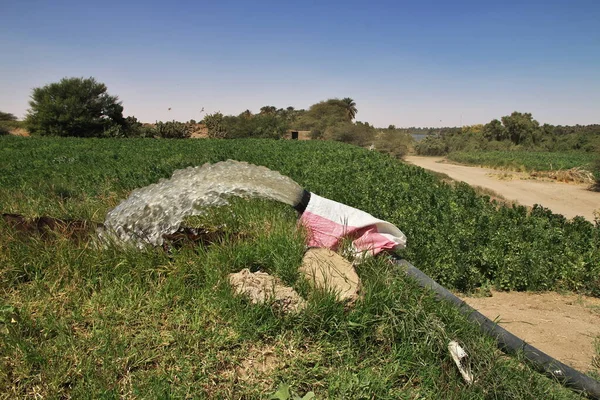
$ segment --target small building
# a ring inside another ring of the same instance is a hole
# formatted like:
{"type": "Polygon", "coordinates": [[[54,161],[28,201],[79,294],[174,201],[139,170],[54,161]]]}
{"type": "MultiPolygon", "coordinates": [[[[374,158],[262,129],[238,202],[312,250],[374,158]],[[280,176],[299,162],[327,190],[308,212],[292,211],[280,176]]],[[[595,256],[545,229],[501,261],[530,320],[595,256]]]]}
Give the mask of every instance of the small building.
{"type": "Polygon", "coordinates": [[[289,130],[288,130],[284,136],[284,139],[295,140],[311,140],[311,131],[310,131],[289,130]]]}

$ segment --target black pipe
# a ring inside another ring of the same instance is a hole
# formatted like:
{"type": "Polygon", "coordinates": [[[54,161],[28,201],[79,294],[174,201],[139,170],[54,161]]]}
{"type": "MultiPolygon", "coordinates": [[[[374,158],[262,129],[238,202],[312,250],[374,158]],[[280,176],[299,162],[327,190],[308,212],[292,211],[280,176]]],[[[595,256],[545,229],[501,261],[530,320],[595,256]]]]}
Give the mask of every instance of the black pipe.
{"type": "Polygon", "coordinates": [[[525,342],[509,332],[471,307],[411,264],[405,260],[395,259],[395,263],[406,268],[407,275],[413,278],[422,287],[431,289],[435,292],[438,299],[446,300],[457,306],[461,313],[467,316],[470,321],[477,323],[482,331],[496,340],[498,348],[504,352],[510,354],[521,353],[531,364],[538,371],[556,380],[565,386],[580,392],[592,399],[600,400],[600,382],[564,364],[525,342]]]}
{"type": "Polygon", "coordinates": [[[301,201],[292,207],[301,214],[305,211],[308,204],[310,202],[311,194],[309,191],[305,190],[304,189],[300,200],[301,201]]]}

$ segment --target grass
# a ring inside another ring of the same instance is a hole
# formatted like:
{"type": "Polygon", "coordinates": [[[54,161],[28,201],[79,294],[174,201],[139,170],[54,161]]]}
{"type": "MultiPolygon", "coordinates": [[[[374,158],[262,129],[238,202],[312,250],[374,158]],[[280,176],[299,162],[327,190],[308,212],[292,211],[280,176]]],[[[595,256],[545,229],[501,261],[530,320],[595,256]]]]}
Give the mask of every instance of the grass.
{"type": "MultiPolygon", "coordinates": [[[[93,240],[74,242],[59,234],[46,238],[20,235],[0,221],[0,398],[46,397],[51,398],[263,398],[285,383],[296,393],[314,392],[318,398],[578,398],[572,393],[495,350],[494,344],[448,305],[436,301],[383,258],[372,259],[356,266],[365,291],[353,310],[348,310],[329,295],[313,291],[296,273],[304,251],[303,233],[297,229],[295,211],[276,203],[236,201],[230,208],[216,209],[204,217],[190,219],[187,223],[226,229],[222,239],[211,246],[140,250],[96,246],[93,240]],[[272,273],[297,290],[308,302],[308,307],[296,315],[282,315],[267,305],[251,305],[246,299],[232,295],[226,275],[244,268],[272,273]],[[476,384],[466,387],[445,348],[450,339],[458,339],[472,356],[476,384]]],[[[387,156],[336,143],[300,143],[246,140],[232,141],[95,140],[8,137],[0,139],[0,210],[33,217],[42,215],[98,221],[132,190],[169,176],[175,169],[233,158],[265,165],[286,174],[316,193],[363,209],[398,224],[410,239],[406,254],[413,263],[438,278],[459,283],[479,273],[469,262],[506,260],[510,268],[502,271],[501,279],[535,280],[550,273],[552,263],[568,268],[564,278],[582,286],[598,274],[587,266],[597,266],[597,228],[582,220],[568,223],[539,209],[530,217],[516,208],[498,208],[464,185],[448,186],[420,169],[401,164],[387,156]],[[492,238],[500,247],[475,247],[489,238],[488,228],[498,233],[492,238]],[[455,255],[462,272],[452,263],[455,255]]],[[[493,273],[487,269],[485,277],[489,283],[493,273]]]]}
{"type": "Polygon", "coordinates": [[[59,235],[46,239],[22,236],[6,226],[0,226],[0,342],[0,398],[48,397],[99,398],[264,398],[282,383],[289,384],[296,393],[314,392],[318,398],[573,398],[578,397],[516,361],[499,354],[490,340],[447,304],[439,303],[382,258],[368,260],[357,266],[365,291],[353,310],[347,310],[327,294],[313,291],[296,273],[304,251],[303,232],[297,228],[295,212],[284,205],[263,201],[236,201],[231,207],[213,210],[209,215],[188,222],[225,227],[231,235],[208,247],[185,247],[167,252],[153,248],[145,251],[95,246],[93,240],[74,243],[59,235]],[[298,314],[282,315],[268,306],[252,305],[244,298],[232,295],[226,275],[245,267],[270,272],[296,288],[308,301],[308,307],[298,314]],[[476,383],[469,387],[464,384],[445,347],[450,339],[459,339],[472,356],[476,383]]]}
{"type": "Polygon", "coordinates": [[[593,153],[577,152],[543,152],[521,151],[489,151],[485,152],[455,152],[448,155],[448,159],[460,163],[507,169],[526,172],[537,171],[547,171],[568,170],[574,168],[580,168],[589,170],[596,157],[593,153]]]}

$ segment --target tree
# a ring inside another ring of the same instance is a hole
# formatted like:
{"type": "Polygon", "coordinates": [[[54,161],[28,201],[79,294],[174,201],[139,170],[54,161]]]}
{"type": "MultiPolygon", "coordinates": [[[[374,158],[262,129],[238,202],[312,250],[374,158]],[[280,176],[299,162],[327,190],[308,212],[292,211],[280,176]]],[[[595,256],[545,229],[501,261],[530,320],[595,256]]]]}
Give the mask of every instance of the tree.
{"type": "Polygon", "coordinates": [[[108,95],[106,85],[91,77],[86,79],[82,78],[63,78],[60,82],[33,89],[26,122],[27,129],[33,134],[64,136],[94,137],[111,135],[112,132],[118,132],[125,128],[125,121],[123,117],[123,108],[117,96],[108,95]]]}
{"type": "Polygon", "coordinates": [[[485,138],[489,140],[495,140],[500,141],[504,140],[508,138],[506,130],[502,124],[498,119],[495,119],[483,126],[483,130],[482,131],[485,138]]]}
{"type": "Polygon", "coordinates": [[[17,119],[17,117],[13,114],[0,111],[0,121],[16,121],[17,119]]]}
{"type": "Polygon", "coordinates": [[[277,112],[277,108],[273,106],[262,106],[260,110],[260,114],[274,114],[277,112]]]}
{"type": "Polygon", "coordinates": [[[526,141],[530,141],[535,142],[539,135],[539,125],[538,121],[534,120],[531,113],[522,113],[514,111],[510,116],[502,116],[502,122],[506,130],[509,139],[516,145],[522,144],[526,141]]]}
{"type": "Polygon", "coordinates": [[[323,133],[329,127],[348,122],[347,111],[345,103],[338,99],[330,99],[312,105],[308,111],[301,113],[293,124],[294,128],[302,130],[315,130],[323,133]]]}
{"type": "Polygon", "coordinates": [[[357,113],[357,109],[356,104],[352,98],[346,97],[341,100],[345,106],[348,118],[351,122],[354,119],[357,113]]]}

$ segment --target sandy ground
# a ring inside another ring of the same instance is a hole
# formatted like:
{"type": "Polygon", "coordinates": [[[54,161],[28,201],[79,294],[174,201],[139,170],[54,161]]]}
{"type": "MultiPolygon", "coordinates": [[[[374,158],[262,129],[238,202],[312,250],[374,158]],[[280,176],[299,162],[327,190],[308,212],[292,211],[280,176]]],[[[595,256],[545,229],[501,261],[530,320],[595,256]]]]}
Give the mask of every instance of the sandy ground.
{"type": "MultiPolygon", "coordinates": [[[[595,339],[600,337],[600,299],[574,295],[563,295],[555,293],[544,293],[540,294],[513,292],[492,292],[492,297],[462,298],[470,305],[492,320],[498,320],[503,327],[527,342],[564,363],[583,372],[591,370],[600,371],[600,360],[594,346],[595,339]]],[[[493,169],[445,163],[443,157],[426,157],[408,156],[405,161],[433,171],[443,173],[454,179],[491,190],[508,200],[528,206],[540,204],[569,218],[580,215],[591,221],[594,221],[594,210],[600,211],[600,194],[586,190],[588,186],[549,181],[526,179],[527,175],[493,169]]]]}
{"type": "Polygon", "coordinates": [[[533,346],[566,364],[584,373],[590,370],[600,371],[600,359],[594,360],[598,356],[594,348],[594,340],[600,337],[600,299],[574,295],[563,295],[554,293],[492,292],[492,297],[468,298],[463,298],[468,304],[492,320],[498,320],[501,326],[533,346]]]}
{"type": "Polygon", "coordinates": [[[11,135],[27,137],[31,136],[30,135],[28,131],[22,128],[16,128],[9,131],[10,136],[11,135]]]}
{"type": "Polygon", "coordinates": [[[499,170],[445,163],[443,157],[429,157],[409,156],[404,159],[408,162],[426,169],[446,174],[455,180],[463,181],[471,185],[478,186],[494,191],[508,200],[512,200],[527,206],[538,204],[550,209],[555,213],[562,214],[569,218],[580,215],[593,222],[594,218],[594,210],[600,210],[600,193],[588,191],[586,185],[527,179],[521,174],[511,172],[507,173],[499,170]]]}

